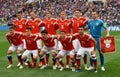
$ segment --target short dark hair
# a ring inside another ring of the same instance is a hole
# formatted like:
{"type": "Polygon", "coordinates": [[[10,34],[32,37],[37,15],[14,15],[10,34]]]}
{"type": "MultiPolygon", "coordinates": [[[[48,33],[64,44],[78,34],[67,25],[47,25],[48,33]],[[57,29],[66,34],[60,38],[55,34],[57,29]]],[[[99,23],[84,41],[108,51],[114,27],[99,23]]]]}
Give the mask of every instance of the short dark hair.
{"type": "Polygon", "coordinates": [[[77,11],[81,12],[81,10],[77,8],[75,11],[77,11]]]}
{"type": "Polygon", "coordinates": [[[41,33],[49,34],[48,33],[48,31],[46,30],[42,30],[41,33]]]}
{"type": "Polygon", "coordinates": [[[66,35],[66,31],[65,30],[61,30],[60,32],[64,32],[66,35]]]}
{"type": "Polygon", "coordinates": [[[100,13],[95,9],[93,9],[92,12],[96,12],[98,14],[100,13]]]}
{"type": "Polygon", "coordinates": [[[29,25],[27,28],[26,26],[26,30],[28,30],[32,31],[32,29],[29,25]]]}
{"type": "Polygon", "coordinates": [[[22,14],[22,11],[18,11],[17,14],[22,14]]]}
{"type": "Polygon", "coordinates": [[[83,28],[84,30],[85,26],[79,26],[79,28],[83,28]]]}
{"type": "Polygon", "coordinates": [[[15,27],[14,26],[10,26],[9,29],[15,29],[15,27]]]}

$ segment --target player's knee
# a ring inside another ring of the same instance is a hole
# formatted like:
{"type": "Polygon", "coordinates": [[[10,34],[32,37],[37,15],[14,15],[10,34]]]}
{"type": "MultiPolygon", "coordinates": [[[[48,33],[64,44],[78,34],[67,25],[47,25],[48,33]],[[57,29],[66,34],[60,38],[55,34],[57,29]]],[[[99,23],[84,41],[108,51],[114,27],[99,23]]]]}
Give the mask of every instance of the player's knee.
{"type": "Polygon", "coordinates": [[[21,51],[19,50],[18,49],[17,54],[21,54],[21,51]]]}
{"type": "Polygon", "coordinates": [[[92,60],[96,60],[97,59],[95,55],[92,55],[91,58],[92,60]]]}
{"type": "Polygon", "coordinates": [[[9,49],[7,53],[8,55],[12,54],[12,51],[10,50],[9,49]]]}

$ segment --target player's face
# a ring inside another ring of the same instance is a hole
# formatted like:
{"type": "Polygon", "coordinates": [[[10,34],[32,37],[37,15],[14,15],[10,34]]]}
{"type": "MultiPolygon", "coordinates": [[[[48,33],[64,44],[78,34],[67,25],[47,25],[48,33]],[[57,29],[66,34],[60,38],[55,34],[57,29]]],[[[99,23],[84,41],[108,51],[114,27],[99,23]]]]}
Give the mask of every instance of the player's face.
{"type": "Polygon", "coordinates": [[[81,12],[79,11],[75,11],[75,16],[77,17],[81,16],[81,12]]]}
{"type": "Polygon", "coordinates": [[[66,13],[65,12],[61,12],[60,17],[63,19],[67,18],[66,17],[66,13]]]}
{"type": "Polygon", "coordinates": [[[66,33],[64,32],[60,32],[60,35],[62,39],[64,39],[66,35],[66,33]]]}
{"type": "Polygon", "coordinates": [[[18,19],[21,19],[22,18],[22,14],[17,14],[18,19]]]}
{"type": "Polygon", "coordinates": [[[36,17],[35,13],[31,12],[30,14],[31,18],[35,18],[36,17]]]}
{"type": "Polygon", "coordinates": [[[46,15],[49,19],[51,17],[51,13],[47,12],[49,13],[46,13],[46,15]]]}
{"type": "Polygon", "coordinates": [[[9,31],[11,35],[14,34],[15,29],[14,31],[14,29],[10,29],[9,31]]]}
{"type": "Polygon", "coordinates": [[[79,34],[82,35],[83,35],[84,31],[84,29],[85,28],[81,27],[79,29],[79,34]]]}
{"type": "Polygon", "coordinates": [[[47,34],[46,33],[42,33],[42,36],[45,40],[47,38],[47,34]]]}
{"type": "Polygon", "coordinates": [[[96,12],[92,12],[92,18],[95,19],[99,16],[98,15],[96,12]]]}
{"type": "Polygon", "coordinates": [[[31,30],[27,29],[26,28],[26,33],[29,37],[31,34],[31,30]]]}

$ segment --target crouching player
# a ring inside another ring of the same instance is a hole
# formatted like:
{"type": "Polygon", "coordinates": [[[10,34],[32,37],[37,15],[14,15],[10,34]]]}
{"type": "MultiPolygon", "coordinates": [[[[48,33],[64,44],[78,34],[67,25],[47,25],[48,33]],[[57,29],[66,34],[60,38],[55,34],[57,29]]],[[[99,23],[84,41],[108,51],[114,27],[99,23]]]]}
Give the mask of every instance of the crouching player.
{"type": "Polygon", "coordinates": [[[30,69],[31,65],[31,64],[28,60],[29,57],[32,53],[33,55],[33,66],[36,70],[37,66],[36,65],[38,54],[38,52],[41,48],[41,42],[38,35],[31,34],[32,29],[29,27],[27,27],[26,30],[26,34],[24,35],[23,36],[25,43],[24,42],[25,46],[24,48],[26,49],[22,56],[22,59],[23,61],[28,63],[28,66],[30,69]]]}
{"type": "Polygon", "coordinates": [[[13,65],[12,58],[11,54],[16,50],[17,50],[17,54],[18,60],[20,63],[19,67],[20,65],[19,69],[20,67],[20,69],[24,67],[21,65],[22,60],[21,59],[22,54],[21,53],[21,52],[23,49],[22,34],[21,32],[16,32],[14,27],[13,26],[9,28],[9,31],[6,35],[6,37],[10,44],[10,46],[8,50],[7,55],[9,62],[9,66],[7,66],[7,68],[11,68],[13,65]]]}
{"type": "Polygon", "coordinates": [[[97,61],[95,52],[96,50],[96,42],[92,37],[91,35],[84,32],[84,27],[79,27],[79,33],[77,33],[74,35],[72,36],[79,40],[80,44],[81,44],[81,48],[78,50],[76,59],[78,67],[76,71],[76,72],[80,72],[81,71],[81,67],[80,58],[82,55],[83,57],[85,53],[88,52],[94,63],[94,73],[97,73],[97,61]]]}
{"type": "Polygon", "coordinates": [[[60,30],[60,35],[57,39],[59,40],[62,45],[62,49],[61,50],[56,57],[56,59],[58,59],[61,66],[60,70],[61,72],[64,68],[64,65],[62,61],[63,56],[67,55],[71,55],[70,56],[72,63],[72,71],[75,71],[75,67],[74,62],[75,64],[74,53],[74,48],[72,43],[73,39],[71,36],[66,36],[66,33],[63,29],[61,32],[60,30]]]}
{"type": "Polygon", "coordinates": [[[40,37],[44,43],[44,45],[42,49],[39,54],[40,56],[40,62],[41,60],[43,64],[41,68],[39,69],[44,69],[46,67],[43,55],[50,51],[52,52],[53,62],[53,69],[56,69],[56,59],[55,58],[57,54],[56,53],[56,47],[54,39],[55,40],[54,34],[53,36],[47,34],[49,33],[45,30],[44,30],[42,31],[41,32],[42,37],[41,35],[40,37]]]}

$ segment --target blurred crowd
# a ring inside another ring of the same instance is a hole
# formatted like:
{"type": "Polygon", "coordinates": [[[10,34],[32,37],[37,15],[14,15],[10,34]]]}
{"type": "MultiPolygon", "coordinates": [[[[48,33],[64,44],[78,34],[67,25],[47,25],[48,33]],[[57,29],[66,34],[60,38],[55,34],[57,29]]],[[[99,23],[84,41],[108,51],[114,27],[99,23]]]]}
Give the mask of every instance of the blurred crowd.
{"type": "Polygon", "coordinates": [[[25,18],[29,18],[29,14],[31,11],[35,11],[37,16],[41,18],[42,20],[45,16],[45,12],[49,10],[50,11],[52,11],[53,17],[58,18],[59,16],[60,11],[64,10],[65,11],[66,11],[68,16],[66,17],[71,18],[74,14],[74,12],[76,8],[80,8],[78,9],[82,10],[83,15],[89,18],[90,20],[91,16],[91,13],[92,9],[97,9],[99,12],[100,19],[102,19],[106,22],[107,22],[108,25],[120,25],[120,1],[118,0],[108,0],[105,2],[100,1],[98,2],[99,1],[83,0],[43,0],[45,1],[41,0],[36,0],[36,2],[28,3],[27,0],[0,0],[0,25],[6,25],[8,23],[12,23],[12,21],[15,17],[16,19],[16,13],[18,10],[22,10],[23,11],[23,15],[25,18]]]}

